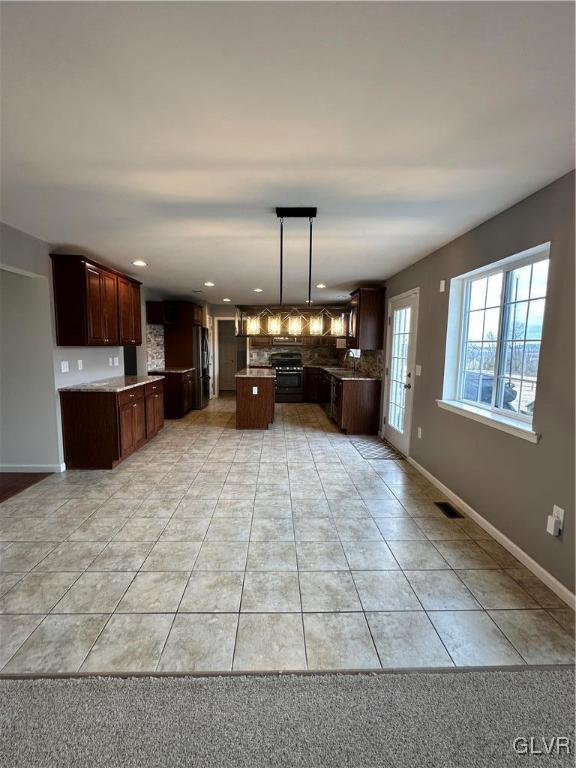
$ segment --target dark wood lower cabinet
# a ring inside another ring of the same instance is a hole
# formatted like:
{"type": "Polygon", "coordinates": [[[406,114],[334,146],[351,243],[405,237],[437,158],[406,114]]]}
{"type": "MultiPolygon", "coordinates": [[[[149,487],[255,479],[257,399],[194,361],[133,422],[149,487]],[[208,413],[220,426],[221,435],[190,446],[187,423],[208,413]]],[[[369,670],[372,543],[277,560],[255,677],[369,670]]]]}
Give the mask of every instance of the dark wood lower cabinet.
{"type": "Polygon", "coordinates": [[[120,457],[123,459],[131,453],[139,448],[147,440],[147,434],[146,405],[144,396],[137,399],[132,403],[121,406],[119,410],[120,418],[120,457]]]}
{"type": "Polygon", "coordinates": [[[340,429],[349,434],[378,434],[380,421],[381,380],[377,379],[362,379],[340,378],[319,367],[307,366],[304,370],[304,401],[319,403],[340,429]]]}
{"type": "Polygon", "coordinates": [[[164,400],[162,392],[157,393],[151,393],[146,395],[146,437],[149,439],[155,435],[164,425],[164,400]]]}
{"type": "Polygon", "coordinates": [[[65,462],[68,469],[111,469],[157,434],[164,424],[163,388],[161,380],[150,384],[134,387],[120,392],[76,391],[65,391],[60,393],[65,462]]]}
{"type": "Polygon", "coordinates": [[[195,400],[195,388],[197,385],[197,375],[195,369],[189,369],[184,371],[164,370],[150,371],[150,375],[160,375],[164,376],[164,392],[163,409],[164,417],[170,419],[177,419],[181,418],[193,408],[195,400]]]}
{"type": "Polygon", "coordinates": [[[304,368],[304,401],[316,403],[321,402],[320,398],[322,371],[319,367],[308,366],[304,368]]]}
{"type": "Polygon", "coordinates": [[[336,379],[335,386],[333,387],[332,416],[337,425],[348,434],[365,434],[369,435],[378,434],[380,418],[381,383],[380,379],[367,380],[336,379]]]}

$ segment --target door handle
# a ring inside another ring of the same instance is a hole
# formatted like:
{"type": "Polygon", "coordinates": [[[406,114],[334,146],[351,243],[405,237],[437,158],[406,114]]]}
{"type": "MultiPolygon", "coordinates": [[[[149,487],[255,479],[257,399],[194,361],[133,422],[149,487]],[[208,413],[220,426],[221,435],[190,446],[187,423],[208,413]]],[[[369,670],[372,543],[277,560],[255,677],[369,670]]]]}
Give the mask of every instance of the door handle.
{"type": "Polygon", "coordinates": [[[403,385],[405,389],[411,389],[412,387],[413,386],[409,383],[403,385]]]}

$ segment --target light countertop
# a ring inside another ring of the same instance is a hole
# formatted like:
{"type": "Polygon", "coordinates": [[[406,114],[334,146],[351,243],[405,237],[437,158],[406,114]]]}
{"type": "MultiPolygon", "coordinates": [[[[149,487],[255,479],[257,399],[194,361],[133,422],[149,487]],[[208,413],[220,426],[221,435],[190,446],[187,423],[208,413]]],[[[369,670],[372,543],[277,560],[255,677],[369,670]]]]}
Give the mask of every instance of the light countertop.
{"type": "Polygon", "coordinates": [[[167,368],[150,370],[149,373],[151,375],[160,374],[185,373],[194,371],[197,369],[194,367],[189,368],[185,367],[169,367],[167,368]]]}
{"type": "Polygon", "coordinates": [[[309,367],[317,367],[327,372],[336,378],[343,380],[354,380],[358,381],[379,380],[379,377],[366,375],[361,372],[356,372],[352,369],[344,368],[339,368],[323,366],[306,366],[309,367]]]}
{"type": "Polygon", "coordinates": [[[276,370],[273,368],[255,368],[249,367],[241,370],[236,373],[236,378],[276,378],[276,370]]]}
{"type": "Polygon", "coordinates": [[[157,375],[147,376],[120,376],[92,382],[88,382],[61,388],[58,390],[61,392],[112,392],[116,393],[139,386],[161,380],[165,377],[157,375]]]}

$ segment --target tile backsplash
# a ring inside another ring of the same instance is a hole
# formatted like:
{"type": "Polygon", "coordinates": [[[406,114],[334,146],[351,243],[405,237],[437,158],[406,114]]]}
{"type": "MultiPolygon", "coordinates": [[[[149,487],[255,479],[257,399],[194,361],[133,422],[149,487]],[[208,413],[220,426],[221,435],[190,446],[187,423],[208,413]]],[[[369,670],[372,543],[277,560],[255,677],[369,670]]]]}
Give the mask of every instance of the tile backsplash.
{"type": "Polygon", "coordinates": [[[382,377],[384,355],[383,350],[362,350],[359,358],[354,359],[347,354],[347,350],[339,350],[332,345],[323,347],[289,346],[285,347],[277,346],[251,348],[249,354],[249,365],[264,365],[269,364],[271,353],[299,351],[302,355],[303,365],[336,366],[341,366],[353,368],[355,363],[356,370],[370,376],[382,377]]]}
{"type": "Polygon", "coordinates": [[[356,370],[370,376],[382,377],[384,364],[384,354],[383,350],[362,350],[359,358],[355,359],[345,353],[347,351],[339,350],[341,356],[340,359],[341,364],[349,368],[354,368],[354,362],[356,370]]]}
{"type": "Polygon", "coordinates": [[[161,325],[156,325],[146,324],[146,331],[147,357],[147,370],[154,370],[165,368],[164,345],[164,327],[161,325]]]}
{"type": "Polygon", "coordinates": [[[338,364],[338,352],[333,345],[323,347],[289,346],[283,347],[281,346],[250,348],[249,355],[249,364],[254,365],[264,365],[269,364],[271,353],[282,353],[299,351],[302,355],[303,365],[322,365],[329,366],[338,364]]]}

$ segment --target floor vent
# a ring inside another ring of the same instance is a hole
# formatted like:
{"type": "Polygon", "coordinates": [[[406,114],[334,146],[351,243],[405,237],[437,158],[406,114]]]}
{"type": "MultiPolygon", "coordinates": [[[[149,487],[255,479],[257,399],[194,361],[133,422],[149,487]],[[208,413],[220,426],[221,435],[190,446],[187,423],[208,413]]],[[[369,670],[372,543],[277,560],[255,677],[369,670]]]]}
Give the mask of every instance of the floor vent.
{"type": "Polygon", "coordinates": [[[449,502],[445,501],[438,501],[433,503],[448,517],[451,518],[461,518],[465,517],[449,502]]]}

